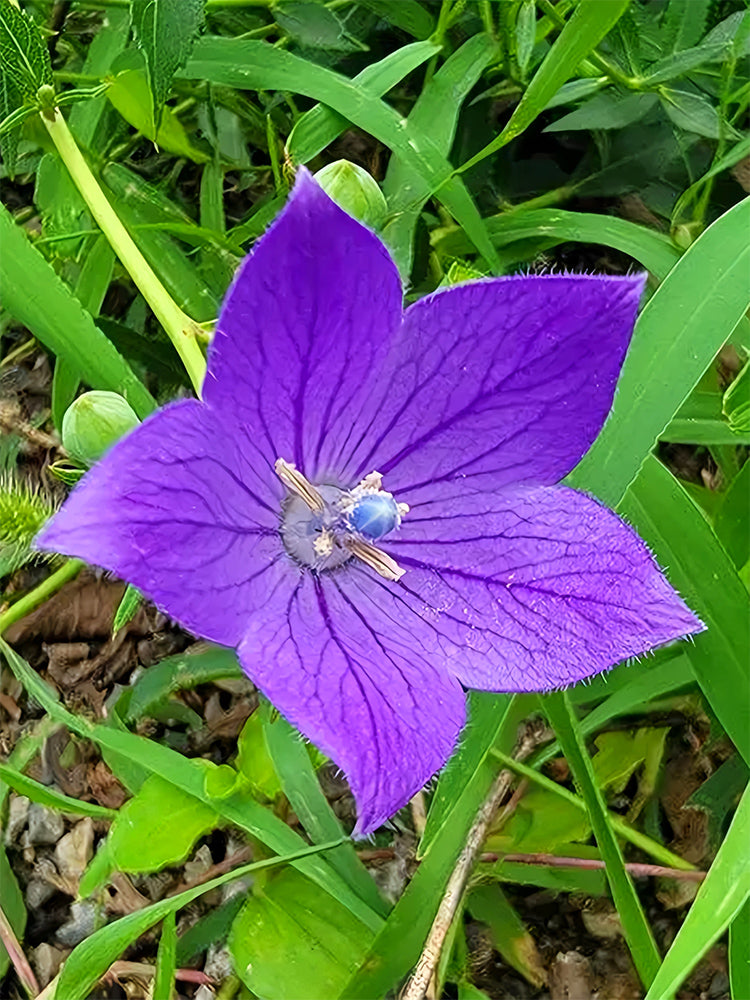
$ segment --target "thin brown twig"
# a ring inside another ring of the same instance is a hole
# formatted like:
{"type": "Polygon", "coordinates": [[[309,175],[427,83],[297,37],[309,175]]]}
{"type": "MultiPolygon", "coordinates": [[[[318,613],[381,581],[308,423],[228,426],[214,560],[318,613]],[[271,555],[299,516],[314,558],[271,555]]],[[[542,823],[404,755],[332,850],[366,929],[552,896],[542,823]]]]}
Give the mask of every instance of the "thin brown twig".
{"type": "MultiPolygon", "coordinates": [[[[606,864],[600,859],[589,859],[554,855],[546,853],[511,853],[502,855],[489,852],[482,854],[479,859],[483,863],[508,862],[539,865],[547,867],[562,867],[586,870],[606,870],[606,864]]],[[[706,877],[707,871],[685,870],[643,863],[625,863],[624,867],[632,877],[667,877],[687,881],[702,882],[706,877]]]]}
{"type": "Polygon", "coordinates": [[[6,950],[22,985],[28,994],[35,997],[39,992],[39,987],[33,971],[10,924],[4,911],[0,905],[0,939],[6,950]]]}
{"type": "MultiPolygon", "coordinates": [[[[423,1000],[427,995],[437,967],[445,940],[462,899],[470,875],[493,820],[514,779],[510,770],[503,770],[498,775],[489,794],[480,808],[450,877],[418,962],[410,979],[401,996],[401,1000],[423,1000]]],[[[515,759],[522,760],[531,753],[537,742],[530,732],[523,739],[514,755],[515,759]]],[[[506,820],[519,801],[521,794],[514,794],[502,814],[506,820]]]]}

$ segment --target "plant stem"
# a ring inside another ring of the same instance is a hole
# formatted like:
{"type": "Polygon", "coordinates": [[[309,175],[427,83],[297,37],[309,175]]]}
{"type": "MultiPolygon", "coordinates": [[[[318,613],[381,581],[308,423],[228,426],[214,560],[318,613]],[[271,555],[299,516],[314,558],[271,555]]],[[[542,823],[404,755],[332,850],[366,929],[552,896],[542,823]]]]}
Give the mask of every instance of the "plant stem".
{"type": "Polygon", "coordinates": [[[197,394],[200,392],[206,366],[204,357],[196,337],[197,324],[178,307],[140,251],[109,202],[81,153],[59,109],[40,111],[40,116],[73,180],[97,223],[169,337],[181,358],[197,394]]]}
{"type": "Polygon", "coordinates": [[[85,564],[81,561],[76,559],[70,559],[29,593],[14,603],[10,608],[0,615],[0,635],[13,624],[24,617],[54,594],[67,582],[75,577],[85,564]]]}

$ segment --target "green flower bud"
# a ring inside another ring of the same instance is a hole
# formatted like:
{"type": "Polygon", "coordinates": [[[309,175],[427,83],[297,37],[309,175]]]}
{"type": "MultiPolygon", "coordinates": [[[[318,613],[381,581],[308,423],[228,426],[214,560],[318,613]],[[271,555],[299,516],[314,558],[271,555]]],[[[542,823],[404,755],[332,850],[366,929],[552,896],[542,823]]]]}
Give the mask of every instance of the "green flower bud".
{"type": "Polygon", "coordinates": [[[89,467],[96,463],[113,444],[139,424],[139,418],[126,400],[118,394],[110,391],[89,391],[76,398],[63,415],[62,438],[63,446],[70,456],[84,466],[89,467]]]}
{"type": "Polygon", "coordinates": [[[385,198],[377,183],[371,175],[362,168],[346,160],[341,159],[324,167],[313,176],[327,194],[350,215],[367,226],[376,230],[382,226],[388,211],[385,198]]]}

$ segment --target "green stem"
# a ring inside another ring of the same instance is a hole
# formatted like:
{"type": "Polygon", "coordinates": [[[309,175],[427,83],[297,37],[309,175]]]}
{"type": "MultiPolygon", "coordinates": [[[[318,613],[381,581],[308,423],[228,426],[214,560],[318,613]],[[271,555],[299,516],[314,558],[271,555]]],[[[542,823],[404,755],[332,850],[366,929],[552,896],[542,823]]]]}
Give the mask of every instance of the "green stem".
{"type": "Polygon", "coordinates": [[[29,593],[15,602],[10,608],[0,615],[0,635],[13,624],[24,617],[54,594],[67,582],[75,577],[85,564],[81,561],[76,559],[70,559],[29,593]]]}
{"type": "MultiPolygon", "coordinates": [[[[664,866],[684,870],[693,870],[695,866],[687,862],[644,834],[634,829],[614,814],[609,813],[609,820],[614,831],[620,836],[648,854],[664,866]]],[[[498,750],[492,749],[489,753],[508,768],[532,782],[562,798],[583,812],[587,811],[585,802],[581,798],[555,782],[541,774],[533,768],[520,762],[498,750]]]]}
{"type": "Polygon", "coordinates": [[[94,218],[175,347],[186,369],[197,394],[199,395],[207,363],[196,338],[196,324],[178,307],[140,251],[109,202],[81,153],[59,109],[40,111],[40,116],[73,180],[94,218]]]}

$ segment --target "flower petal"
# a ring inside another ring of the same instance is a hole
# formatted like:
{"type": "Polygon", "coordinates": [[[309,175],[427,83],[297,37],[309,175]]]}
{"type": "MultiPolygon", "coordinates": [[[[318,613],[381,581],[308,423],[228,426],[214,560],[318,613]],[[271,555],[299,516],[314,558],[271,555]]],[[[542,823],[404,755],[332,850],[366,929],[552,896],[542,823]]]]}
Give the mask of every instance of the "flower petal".
{"type": "Polygon", "coordinates": [[[356,448],[342,449],[340,463],[354,483],[373,468],[387,476],[386,487],[407,502],[417,501],[429,483],[470,479],[475,488],[495,490],[514,483],[554,484],[564,477],[582,457],[600,430],[610,408],[616,382],[633,327],[644,279],[574,275],[506,277],[454,287],[424,298],[407,310],[403,330],[360,418],[360,434],[356,448]]]}
{"type": "Polygon", "coordinates": [[[367,835],[404,805],[448,759],[465,718],[465,698],[460,686],[447,670],[412,639],[407,623],[389,619],[383,610],[380,590],[369,571],[354,566],[319,576],[304,574],[272,625],[265,612],[250,622],[250,628],[238,651],[242,665],[252,680],[301,732],[311,739],[343,769],[348,778],[358,806],[357,836],[367,835]]]}
{"type": "Polygon", "coordinates": [[[339,471],[330,463],[331,451],[349,437],[360,413],[365,383],[373,367],[379,364],[402,320],[402,290],[397,270],[378,237],[341,210],[302,168],[288,205],[239,270],[222,309],[209,359],[209,370],[203,389],[204,400],[248,428],[269,462],[280,456],[293,463],[310,478],[320,483],[339,471]]]}
{"type": "Polygon", "coordinates": [[[207,407],[192,399],[166,406],[123,439],[82,479],[58,514],[45,527],[35,543],[41,548],[73,555],[110,570],[139,588],[184,626],[206,638],[230,645],[236,644],[245,630],[248,617],[264,600],[269,577],[281,571],[289,576],[290,591],[299,572],[289,562],[278,534],[278,514],[283,488],[270,469],[256,466],[251,446],[225,429],[207,407]]]}
{"type": "Polygon", "coordinates": [[[600,672],[622,660],[702,629],[702,624],[672,588],[638,535],[613,513],[588,496],[564,487],[537,487],[487,494],[444,488],[434,501],[414,507],[400,532],[383,545],[406,572],[399,587],[380,587],[392,597],[389,614],[413,631],[415,644],[424,643],[424,630],[452,645],[447,655],[452,669],[466,686],[495,691],[533,691],[565,686],[600,672]]]}

